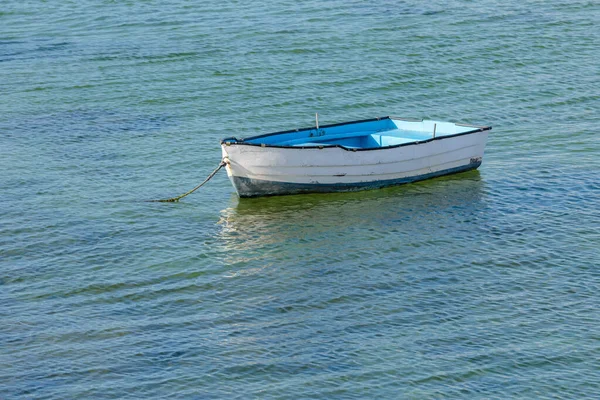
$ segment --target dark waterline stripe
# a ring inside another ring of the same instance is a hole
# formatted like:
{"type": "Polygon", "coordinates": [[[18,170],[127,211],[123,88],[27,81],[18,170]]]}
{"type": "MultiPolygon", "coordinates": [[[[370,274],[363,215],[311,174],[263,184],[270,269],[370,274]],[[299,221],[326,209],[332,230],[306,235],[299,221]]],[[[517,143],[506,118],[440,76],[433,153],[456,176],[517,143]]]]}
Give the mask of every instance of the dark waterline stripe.
{"type": "Polygon", "coordinates": [[[465,172],[471,170],[476,169],[481,165],[481,161],[477,161],[464,166],[456,167],[426,174],[396,179],[384,180],[369,182],[322,184],[307,184],[299,183],[270,181],[234,176],[230,178],[240,197],[244,198],[264,196],[273,196],[306,193],[314,193],[343,192],[376,189],[419,181],[456,173],[465,172]]]}

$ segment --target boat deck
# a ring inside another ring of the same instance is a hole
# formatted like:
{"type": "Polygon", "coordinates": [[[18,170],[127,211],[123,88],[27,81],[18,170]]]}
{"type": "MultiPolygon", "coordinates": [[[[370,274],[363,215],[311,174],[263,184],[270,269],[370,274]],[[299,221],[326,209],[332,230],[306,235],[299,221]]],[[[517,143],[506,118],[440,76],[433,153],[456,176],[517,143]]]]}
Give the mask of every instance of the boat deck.
{"type": "Polygon", "coordinates": [[[407,120],[391,117],[378,118],[380,119],[359,121],[341,124],[327,125],[320,128],[308,128],[256,136],[240,140],[233,138],[224,139],[224,142],[283,147],[293,147],[300,148],[340,146],[352,149],[372,149],[389,147],[418,142],[452,135],[467,133],[478,127],[445,122],[426,120],[407,120]]]}
{"type": "Polygon", "coordinates": [[[276,143],[280,146],[306,147],[317,146],[329,146],[340,145],[350,148],[372,148],[392,146],[412,142],[429,139],[433,135],[422,132],[397,129],[382,131],[366,131],[335,134],[327,134],[320,136],[297,138],[276,143]]]}

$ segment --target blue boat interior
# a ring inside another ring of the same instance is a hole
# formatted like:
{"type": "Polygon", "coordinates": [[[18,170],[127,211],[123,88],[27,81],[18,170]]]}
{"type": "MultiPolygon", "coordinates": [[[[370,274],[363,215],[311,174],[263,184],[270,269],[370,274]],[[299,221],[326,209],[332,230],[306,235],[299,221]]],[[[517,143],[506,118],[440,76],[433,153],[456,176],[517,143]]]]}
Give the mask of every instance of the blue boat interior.
{"type": "Polygon", "coordinates": [[[379,148],[393,146],[447,136],[471,132],[481,127],[429,120],[407,120],[389,117],[379,119],[324,126],[318,128],[309,128],[251,137],[242,140],[228,139],[223,140],[227,142],[290,147],[304,147],[339,146],[355,149],[362,149],[379,148]]]}

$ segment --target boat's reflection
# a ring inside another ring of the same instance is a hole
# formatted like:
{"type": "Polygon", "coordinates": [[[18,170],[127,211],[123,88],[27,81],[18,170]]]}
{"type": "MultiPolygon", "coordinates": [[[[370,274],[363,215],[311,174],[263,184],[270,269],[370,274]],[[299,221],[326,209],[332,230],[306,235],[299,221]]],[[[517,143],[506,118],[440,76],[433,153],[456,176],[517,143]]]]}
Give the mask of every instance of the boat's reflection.
{"type": "Polygon", "coordinates": [[[412,224],[409,229],[433,229],[437,218],[451,218],[452,213],[463,215],[468,214],[481,207],[484,189],[484,184],[477,170],[411,184],[382,189],[347,193],[313,194],[242,199],[232,196],[229,206],[221,211],[220,224],[220,243],[232,250],[248,250],[282,243],[286,241],[300,243],[305,240],[335,236],[341,237],[355,230],[401,230],[407,228],[407,224],[412,224]]]}

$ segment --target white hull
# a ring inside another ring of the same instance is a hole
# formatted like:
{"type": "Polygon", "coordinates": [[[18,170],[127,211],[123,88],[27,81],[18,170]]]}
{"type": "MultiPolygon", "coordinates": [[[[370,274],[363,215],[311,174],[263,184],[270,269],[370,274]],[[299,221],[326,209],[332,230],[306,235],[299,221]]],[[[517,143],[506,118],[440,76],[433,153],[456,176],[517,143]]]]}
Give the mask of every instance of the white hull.
{"type": "Polygon", "coordinates": [[[303,148],[268,146],[256,146],[233,143],[222,143],[222,151],[226,166],[227,173],[240,197],[249,197],[314,192],[348,191],[384,187],[477,168],[481,163],[488,134],[487,130],[462,135],[441,137],[429,141],[413,143],[402,146],[362,150],[356,151],[341,147],[303,148]]]}

